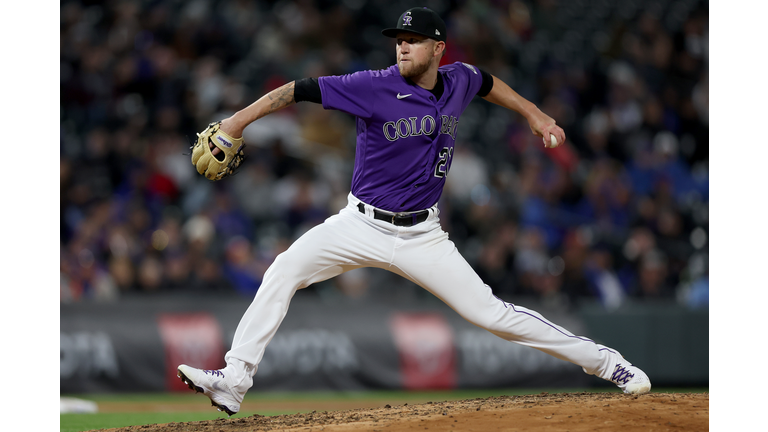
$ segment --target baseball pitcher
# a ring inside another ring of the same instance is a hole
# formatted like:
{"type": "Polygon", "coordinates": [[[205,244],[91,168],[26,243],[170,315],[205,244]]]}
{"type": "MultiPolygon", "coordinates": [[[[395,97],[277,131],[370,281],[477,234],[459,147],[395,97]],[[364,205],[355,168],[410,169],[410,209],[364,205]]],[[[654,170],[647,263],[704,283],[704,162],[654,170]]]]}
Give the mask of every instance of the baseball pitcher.
{"type": "Polygon", "coordinates": [[[645,373],[624,359],[618,351],[573,334],[534,311],[498,299],[465,260],[440,226],[438,204],[449,172],[462,113],[476,95],[525,116],[533,134],[543,138],[545,147],[553,147],[565,142],[565,134],[555,121],[498,79],[475,66],[459,62],[439,67],[447,42],[446,26],[438,14],[428,8],[411,8],[398,18],[396,27],[381,32],[396,41],[396,64],[386,69],[362,71],[347,75],[300,79],[276,89],[227,119],[212,124],[200,135],[191,159],[200,173],[215,181],[233,172],[243,160],[242,132],[247,125],[269,114],[301,101],[320,103],[326,109],[340,110],[356,117],[357,137],[354,169],[347,207],[303,235],[270,266],[258,291],[238,325],[230,350],[225,354],[226,367],[219,370],[202,370],[181,364],[177,375],[192,389],[207,395],[215,406],[231,415],[238,411],[267,346],[280,325],[297,290],[357,268],[376,267],[396,273],[434,294],[467,320],[504,339],[531,347],[581,366],[585,372],[616,383],[626,394],[647,394],[652,386],[645,373]]]}

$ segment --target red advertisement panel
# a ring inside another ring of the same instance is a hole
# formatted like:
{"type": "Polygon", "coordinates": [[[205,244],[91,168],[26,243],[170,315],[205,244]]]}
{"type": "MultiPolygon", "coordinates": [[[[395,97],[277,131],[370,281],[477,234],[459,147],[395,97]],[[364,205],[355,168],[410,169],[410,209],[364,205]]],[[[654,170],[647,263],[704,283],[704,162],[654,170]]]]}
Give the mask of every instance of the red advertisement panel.
{"type": "Polygon", "coordinates": [[[397,313],[391,319],[390,326],[393,333],[396,346],[399,352],[401,375],[404,389],[448,389],[455,388],[457,379],[457,363],[452,330],[443,316],[439,314],[423,313],[397,313]]]}
{"type": "Polygon", "coordinates": [[[203,369],[218,369],[225,366],[223,358],[223,346],[220,327],[218,321],[211,315],[207,313],[192,313],[190,314],[163,314],[159,316],[158,323],[159,329],[165,350],[166,367],[166,387],[168,391],[184,391],[189,388],[178,379],[176,369],[180,363],[203,369]]]}

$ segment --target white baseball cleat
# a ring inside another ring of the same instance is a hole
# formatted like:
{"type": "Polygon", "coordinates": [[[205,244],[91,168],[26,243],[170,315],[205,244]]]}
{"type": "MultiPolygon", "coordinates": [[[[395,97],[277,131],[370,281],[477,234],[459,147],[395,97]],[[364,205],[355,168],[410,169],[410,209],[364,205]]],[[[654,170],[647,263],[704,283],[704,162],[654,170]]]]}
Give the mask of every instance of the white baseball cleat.
{"type": "Polygon", "coordinates": [[[616,384],[626,394],[645,394],[651,391],[651,383],[647,375],[640,369],[622,358],[616,365],[610,380],[616,384]]]}
{"type": "Polygon", "coordinates": [[[229,383],[223,369],[215,370],[204,370],[198,369],[185,365],[180,365],[177,370],[177,376],[191,389],[204,394],[210,398],[212,405],[222,411],[226,412],[230,416],[236,414],[239,410],[244,396],[235,391],[229,383]]]}

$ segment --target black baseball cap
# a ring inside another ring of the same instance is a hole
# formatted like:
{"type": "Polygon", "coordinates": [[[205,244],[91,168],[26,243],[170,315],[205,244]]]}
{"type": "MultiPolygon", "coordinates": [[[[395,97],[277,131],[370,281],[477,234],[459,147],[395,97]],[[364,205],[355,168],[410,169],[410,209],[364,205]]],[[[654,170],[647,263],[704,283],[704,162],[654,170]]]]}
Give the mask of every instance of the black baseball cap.
{"type": "Polygon", "coordinates": [[[395,28],[390,28],[382,30],[382,35],[392,38],[396,38],[398,32],[406,31],[415,33],[440,41],[446,42],[447,36],[446,25],[439,15],[431,9],[424,7],[414,7],[406,11],[401,15],[395,28]]]}

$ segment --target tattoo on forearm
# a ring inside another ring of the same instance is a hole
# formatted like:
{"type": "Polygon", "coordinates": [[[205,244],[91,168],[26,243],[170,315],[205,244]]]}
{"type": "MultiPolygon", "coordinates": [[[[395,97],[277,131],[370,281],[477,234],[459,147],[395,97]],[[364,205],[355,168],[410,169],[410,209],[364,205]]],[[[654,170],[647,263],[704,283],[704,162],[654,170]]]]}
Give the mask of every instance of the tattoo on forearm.
{"type": "Polygon", "coordinates": [[[267,94],[268,99],[270,100],[269,109],[264,115],[270,114],[295,103],[294,91],[295,87],[295,81],[292,81],[267,94]]]}

